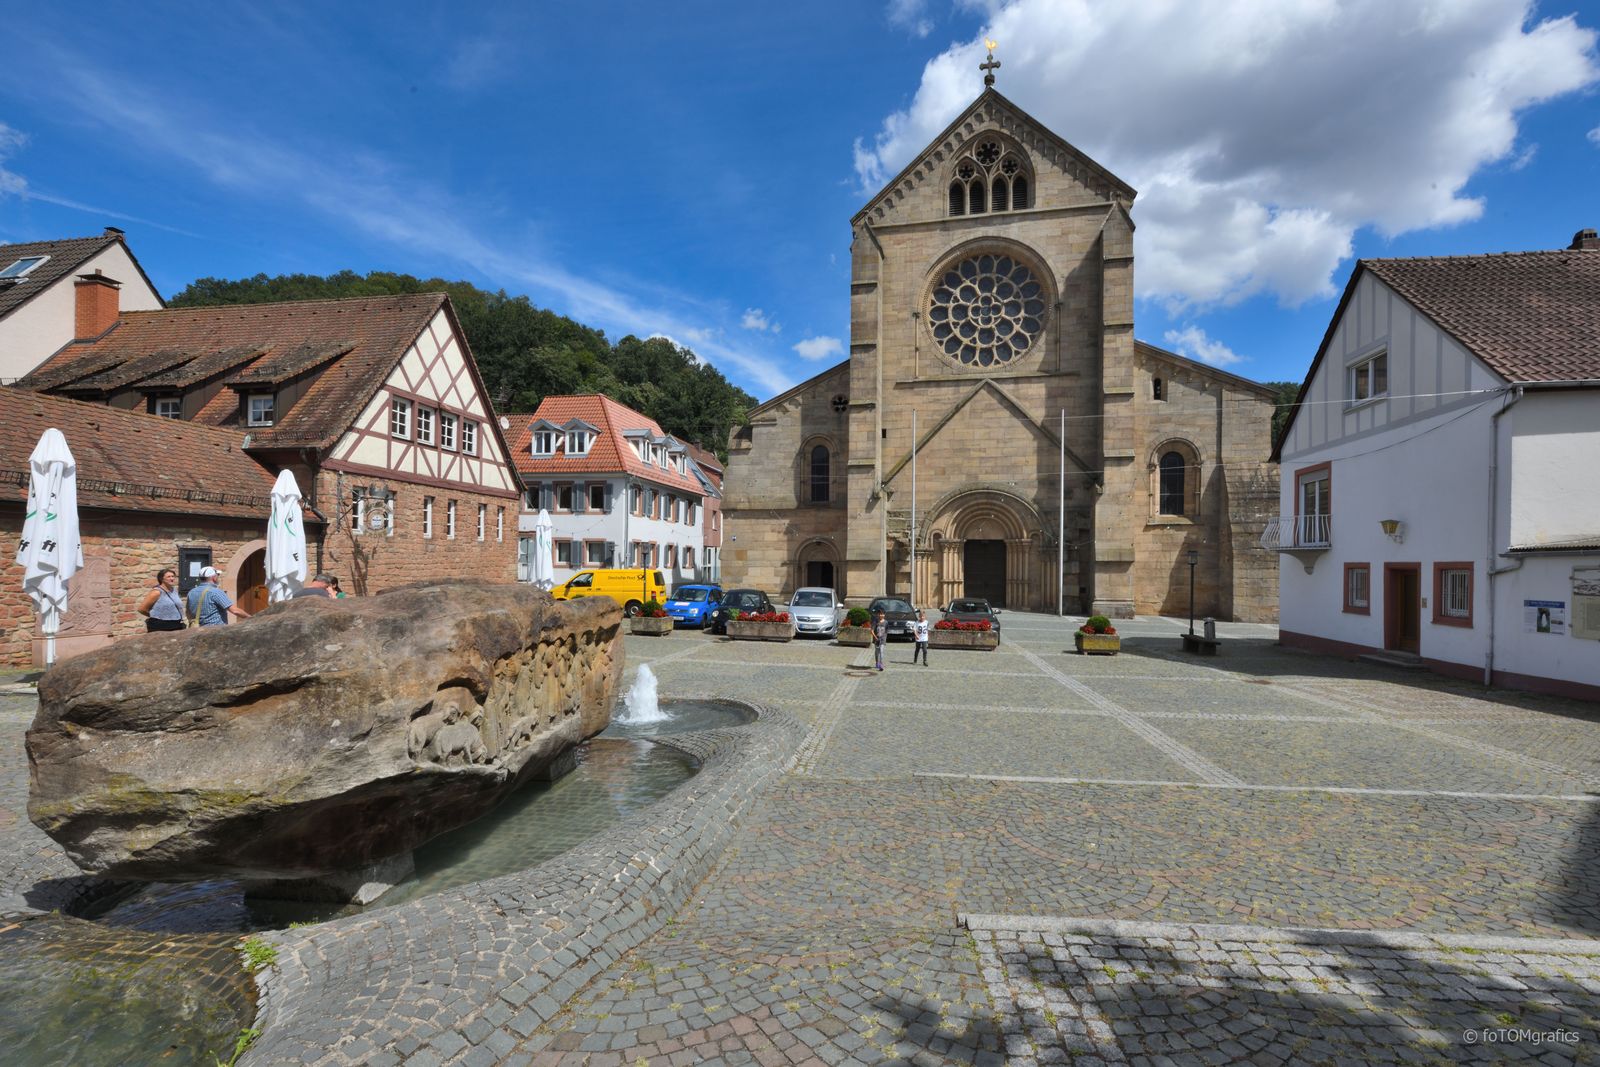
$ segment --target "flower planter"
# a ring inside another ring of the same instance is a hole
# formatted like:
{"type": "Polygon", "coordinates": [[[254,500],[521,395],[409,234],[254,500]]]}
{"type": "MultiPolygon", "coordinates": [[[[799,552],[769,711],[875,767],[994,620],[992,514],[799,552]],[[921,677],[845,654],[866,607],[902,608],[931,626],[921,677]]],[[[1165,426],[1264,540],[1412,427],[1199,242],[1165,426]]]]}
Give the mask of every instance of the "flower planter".
{"type": "Polygon", "coordinates": [[[793,622],[762,622],[730,621],[726,624],[727,636],[734,640],[751,640],[788,642],[792,640],[795,634],[795,628],[793,622]]]}
{"type": "Polygon", "coordinates": [[[930,649],[956,649],[995,650],[999,643],[999,633],[994,631],[981,631],[943,630],[935,628],[930,631],[930,649]]]}
{"type": "Polygon", "coordinates": [[[1116,655],[1120,650],[1120,635],[1114,634],[1086,634],[1080,630],[1075,632],[1075,641],[1076,649],[1079,654],[1089,654],[1116,655]]]}
{"type": "Polygon", "coordinates": [[[872,644],[872,632],[869,627],[861,626],[841,626],[837,632],[836,640],[839,645],[858,647],[865,647],[872,644]]]}
{"type": "Polygon", "coordinates": [[[672,633],[675,621],[670,617],[663,618],[647,617],[641,617],[630,619],[630,633],[636,635],[666,636],[672,633]]]}

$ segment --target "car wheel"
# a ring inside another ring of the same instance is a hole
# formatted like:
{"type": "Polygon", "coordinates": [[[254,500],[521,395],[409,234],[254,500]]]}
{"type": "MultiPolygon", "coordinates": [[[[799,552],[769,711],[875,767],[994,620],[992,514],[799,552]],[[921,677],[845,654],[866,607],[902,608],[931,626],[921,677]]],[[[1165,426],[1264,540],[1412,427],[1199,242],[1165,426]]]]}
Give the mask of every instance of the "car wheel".
{"type": "Polygon", "coordinates": [[[642,614],[643,608],[642,604],[636,601],[629,600],[624,607],[625,616],[629,618],[637,618],[642,614]]]}

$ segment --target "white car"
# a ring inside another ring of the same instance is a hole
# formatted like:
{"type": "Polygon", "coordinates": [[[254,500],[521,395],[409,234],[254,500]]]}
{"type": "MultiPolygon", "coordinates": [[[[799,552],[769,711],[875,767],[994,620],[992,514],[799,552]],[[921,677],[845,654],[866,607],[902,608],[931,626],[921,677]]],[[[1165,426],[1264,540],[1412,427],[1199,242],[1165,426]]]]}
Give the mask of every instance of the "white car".
{"type": "Polygon", "coordinates": [[[832,636],[837,632],[839,612],[844,606],[837,599],[834,589],[818,587],[805,587],[796,590],[789,603],[788,610],[795,625],[797,634],[809,634],[832,636]]]}

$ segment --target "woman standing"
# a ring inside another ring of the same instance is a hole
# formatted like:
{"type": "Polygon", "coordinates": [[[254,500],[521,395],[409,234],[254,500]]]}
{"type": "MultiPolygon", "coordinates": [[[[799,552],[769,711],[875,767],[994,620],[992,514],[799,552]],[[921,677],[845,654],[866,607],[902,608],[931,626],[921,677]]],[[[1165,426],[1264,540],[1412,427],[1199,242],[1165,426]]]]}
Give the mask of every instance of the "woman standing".
{"type": "Polygon", "coordinates": [[[185,629],[183,602],[177,592],[178,576],[175,570],[167,568],[158,572],[155,586],[146,595],[138,606],[139,614],[146,616],[146,632],[172,631],[185,629]]]}

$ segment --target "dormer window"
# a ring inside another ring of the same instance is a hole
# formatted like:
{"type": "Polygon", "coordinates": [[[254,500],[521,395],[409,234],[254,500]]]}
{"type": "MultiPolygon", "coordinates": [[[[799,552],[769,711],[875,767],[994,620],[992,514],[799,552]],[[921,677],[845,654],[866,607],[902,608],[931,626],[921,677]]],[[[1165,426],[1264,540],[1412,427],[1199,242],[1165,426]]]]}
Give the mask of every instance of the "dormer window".
{"type": "Polygon", "coordinates": [[[152,408],[153,414],[162,417],[174,419],[182,418],[182,400],[180,396],[155,397],[152,408]]]}
{"type": "Polygon", "coordinates": [[[10,280],[19,279],[27,275],[47,260],[49,256],[37,256],[33,257],[24,257],[13,262],[0,271],[0,279],[10,280]]]}
{"type": "Polygon", "coordinates": [[[566,435],[566,453],[569,457],[585,455],[589,448],[591,435],[586,430],[569,430],[566,435]]]}
{"type": "Polygon", "coordinates": [[[554,431],[546,430],[541,430],[533,432],[533,456],[553,456],[555,451],[556,435],[554,431]]]}
{"type": "Polygon", "coordinates": [[[275,406],[275,399],[273,394],[252,394],[247,397],[247,424],[252,427],[269,427],[274,424],[275,406]]]}

